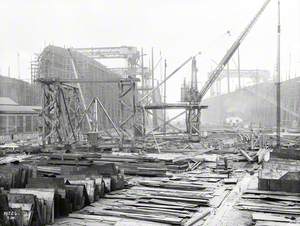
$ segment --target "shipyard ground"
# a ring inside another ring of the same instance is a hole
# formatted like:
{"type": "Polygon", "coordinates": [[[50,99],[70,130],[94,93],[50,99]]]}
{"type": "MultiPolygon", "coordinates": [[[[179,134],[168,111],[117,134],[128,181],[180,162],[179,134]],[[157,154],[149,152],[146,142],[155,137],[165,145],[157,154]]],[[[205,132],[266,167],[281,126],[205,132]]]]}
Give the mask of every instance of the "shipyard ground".
{"type": "MultiPolygon", "coordinates": [[[[9,215],[6,210],[4,215],[10,218],[11,225],[146,225],[226,225],[230,226],[257,225],[299,225],[300,203],[299,193],[278,191],[264,191],[258,188],[258,174],[267,163],[258,163],[256,159],[258,149],[250,150],[248,142],[241,143],[234,134],[216,133],[197,143],[188,142],[179,137],[157,138],[158,148],[149,140],[142,145],[146,150],[133,152],[128,149],[121,152],[116,145],[107,142],[92,148],[86,143],[75,145],[67,150],[63,145],[55,145],[43,147],[34,144],[32,140],[14,142],[14,145],[6,143],[1,146],[2,155],[1,160],[1,197],[7,196],[9,211],[15,213],[9,215]],[[40,203],[33,205],[24,194],[36,195],[40,203]],[[22,218],[23,223],[19,224],[18,218],[22,218]],[[78,192],[79,188],[83,188],[82,193],[78,192]],[[44,209],[39,207],[44,204],[44,209]]],[[[300,165],[298,160],[288,160],[296,167],[300,165]]],[[[271,158],[272,164],[279,164],[280,160],[271,158]]],[[[5,210],[3,202],[1,208],[5,210]]]]}

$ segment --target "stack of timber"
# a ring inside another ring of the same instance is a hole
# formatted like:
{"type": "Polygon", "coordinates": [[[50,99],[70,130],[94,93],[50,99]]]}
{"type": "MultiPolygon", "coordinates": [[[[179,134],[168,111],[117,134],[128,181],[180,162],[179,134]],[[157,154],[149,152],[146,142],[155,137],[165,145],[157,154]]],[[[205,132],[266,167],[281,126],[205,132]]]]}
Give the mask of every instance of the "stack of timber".
{"type": "Polygon", "coordinates": [[[250,190],[246,190],[243,194],[241,200],[235,205],[238,209],[247,211],[251,211],[253,220],[255,224],[260,226],[265,225],[265,226],[278,225],[288,225],[295,226],[300,224],[300,193],[281,192],[271,191],[250,190]]]}
{"type": "MultiPolygon", "coordinates": [[[[83,183],[82,181],[88,178],[91,180],[95,180],[96,185],[99,177],[105,182],[107,187],[108,191],[114,190],[121,189],[125,186],[125,181],[124,176],[120,169],[113,163],[108,163],[99,161],[95,161],[101,158],[100,154],[88,153],[85,154],[81,153],[71,153],[73,154],[51,155],[49,159],[43,161],[39,161],[36,168],[37,170],[37,175],[44,176],[53,176],[62,177],[74,183],[83,183]]],[[[90,182],[84,182],[85,184],[90,182]]]]}
{"type": "Polygon", "coordinates": [[[55,225],[78,225],[82,224],[95,225],[100,222],[113,225],[122,225],[128,223],[127,225],[197,225],[206,220],[210,215],[212,208],[218,208],[230,191],[232,185],[224,185],[224,179],[228,179],[226,175],[211,172],[211,169],[204,173],[200,170],[174,174],[170,174],[169,177],[133,177],[130,181],[131,187],[121,190],[111,192],[104,197],[81,210],[71,214],[66,218],[56,221],[55,225]]]}
{"type": "Polygon", "coordinates": [[[6,154],[2,157],[0,157],[0,165],[3,165],[11,163],[16,163],[21,162],[31,157],[30,155],[22,154],[12,154],[8,155],[6,154]]]}
{"type": "Polygon", "coordinates": [[[8,209],[4,213],[4,222],[9,222],[8,225],[27,226],[39,226],[54,223],[54,219],[65,216],[75,211],[79,210],[103,197],[111,188],[106,186],[110,186],[109,182],[105,183],[101,176],[95,177],[93,178],[85,178],[81,177],[78,181],[78,177],[71,180],[63,178],[48,178],[44,177],[32,178],[27,185],[26,188],[14,188],[7,191],[5,195],[8,201],[8,209]]]}
{"type": "Polygon", "coordinates": [[[32,226],[40,226],[54,223],[54,219],[62,217],[79,210],[102,198],[109,192],[124,188],[125,184],[124,176],[118,168],[112,163],[99,163],[95,164],[92,160],[88,160],[78,155],[68,154],[64,154],[59,156],[54,155],[50,158],[38,161],[28,159],[27,161],[23,163],[2,165],[0,173],[0,186],[3,192],[0,194],[0,198],[7,201],[6,207],[0,206],[4,214],[0,216],[2,221],[1,225],[32,226]]]}
{"type": "Polygon", "coordinates": [[[0,168],[0,187],[1,187],[7,190],[11,188],[24,188],[26,185],[29,179],[32,177],[33,173],[33,168],[29,166],[25,165],[17,164],[9,164],[5,165],[1,165],[0,168]]]}
{"type": "Polygon", "coordinates": [[[11,189],[8,195],[8,199],[9,205],[12,211],[20,211],[21,213],[22,225],[26,226],[37,225],[43,225],[54,222],[54,201],[55,189],[27,189],[22,188],[20,189],[11,189]]]}
{"type": "Polygon", "coordinates": [[[209,194],[205,193],[200,193],[196,191],[188,191],[173,189],[145,188],[147,187],[138,186],[127,190],[123,190],[119,192],[113,192],[105,197],[105,198],[75,213],[69,215],[65,222],[72,221],[75,219],[85,219],[94,220],[107,219],[107,217],[116,217],[124,219],[131,219],[147,221],[167,224],[176,225],[181,225],[185,220],[189,218],[201,208],[201,210],[208,210],[209,194]]]}
{"type": "MultiPolygon", "coordinates": [[[[203,150],[198,149],[195,145],[188,145],[184,144],[181,149],[190,149],[183,153],[149,153],[138,154],[132,153],[104,152],[100,154],[77,149],[67,153],[63,150],[53,151],[31,156],[17,166],[27,167],[32,171],[23,183],[14,187],[11,192],[5,191],[3,196],[7,201],[7,206],[0,207],[5,210],[6,220],[15,221],[17,225],[27,225],[31,226],[48,224],[61,225],[99,225],[100,220],[104,225],[111,225],[124,223],[128,225],[196,225],[205,220],[210,214],[211,208],[218,208],[222,203],[232,188],[237,182],[239,177],[234,168],[233,163],[239,167],[249,162],[235,162],[242,158],[246,159],[241,155],[236,159],[236,152],[232,149],[222,149],[222,157],[219,153],[212,154],[210,148],[203,150]],[[124,177],[124,173],[129,175],[130,183],[128,187],[124,177]],[[222,159],[227,156],[228,164],[222,159]],[[38,191],[38,196],[34,194],[38,191]]],[[[10,163],[9,166],[15,165],[10,163]]]]}
{"type": "Polygon", "coordinates": [[[166,176],[166,172],[184,172],[189,168],[190,164],[195,163],[191,159],[187,158],[177,159],[173,157],[164,158],[160,158],[159,155],[155,156],[144,154],[144,155],[128,153],[126,154],[114,153],[106,154],[102,154],[101,159],[95,160],[95,162],[111,163],[115,163],[119,168],[123,170],[125,174],[129,175],[150,176],[166,176]]]}
{"type": "Polygon", "coordinates": [[[146,154],[113,152],[109,153],[109,152],[99,154],[91,152],[88,153],[83,151],[76,151],[66,154],[59,154],[55,152],[51,152],[47,154],[43,154],[44,159],[39,159],[39,166],[62,165],[77,166],[89,166],[110,163],[114,164],[126,174],[128,175],[151,176],[165,176],[169,172],[183,172],[190,169],[191,165],[194,165],[194,168],[198,168],[195,163],[197,163],[197,165],[202,164],[198,161],[195,161],[191,158],[187,157],[182,154],[146,154]]]}

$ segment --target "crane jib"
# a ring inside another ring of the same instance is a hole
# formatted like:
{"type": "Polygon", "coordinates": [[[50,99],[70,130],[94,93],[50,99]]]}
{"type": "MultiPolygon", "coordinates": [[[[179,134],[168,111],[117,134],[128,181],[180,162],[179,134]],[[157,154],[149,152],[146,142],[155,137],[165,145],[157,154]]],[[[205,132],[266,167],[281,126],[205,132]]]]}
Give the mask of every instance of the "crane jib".
{"type": "Polygon", "coordinates": [[[220,62],[217,66],[213,71],[213,72],[200,91],[198,96],[199,102],[202,99],[210,88],[221,73],[226,64],[227,64],[234,54],[253,26],[259,17],[265,9],[270,2],[272,0],[266,0],[263,5],[252,20],[251,21],[235,42],[234,42],[230,48],[226,53],[220,62]]]}

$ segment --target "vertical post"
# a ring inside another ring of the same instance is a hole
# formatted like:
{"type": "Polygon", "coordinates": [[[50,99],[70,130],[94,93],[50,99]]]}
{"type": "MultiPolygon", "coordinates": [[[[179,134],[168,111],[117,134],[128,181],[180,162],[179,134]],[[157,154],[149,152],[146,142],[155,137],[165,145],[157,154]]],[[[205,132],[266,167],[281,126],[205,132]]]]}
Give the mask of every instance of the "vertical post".
{"type": "MultiPolygon", "coordinates": [[[[151,89],[153,90],[154,88],[155,87],[154,76],[154,58],[153,47],[151,50],[151,75],[152,85],[151,89]]],[[[157,114],[156,110],[153,110],[153,126],[154,128],[157,127],[157,114]]],[[[155,92],[153,91],[152,93],[152,104],[156,104],[155,96],[155,92]]]]}
{"type": "Polygon", "coordinates": [[[216,94],[217,96],[220,95],[220,91],[221,93],[220,88],[220,79],[219,77],[216,81],[216,91],[217,89],[216,94]]]}
{"type": "Polygon", "coordinates": [[[291,78],[291,53],[289,53],[289,63],[288,76],[289,81],[291,78]]]}
{"type": "Polygon", "coordinates": [[[35,132],[34,131],[33,123],[34,117],[32,114],[30,121],[31,119],[31,129],[30,127],[31,132],[35,132]]]}
{"type": "MultiPolygon", "coordinates": [[[[146,81],[149,86],[152,86],[152,81],[151,83],[152,79],[152,74],[151,63],[150,56],[148,60],[149,76],[146,81]],[[151,79],[150,77],[151,75],[151,79]]],[[[148,95],[148,97],[147,94],[154,88],[152,88],[148,91],[147,89],[146,96],[147,96],[146,101],[145,99],[146,103],[150,103],[152,99],[152,95],[148,95]]]]}
{"type": "Polygon", "coordinates": [[[277,102],[276,127],[276,138],[277,143],[276,143],[278,150],[280,147],[280,133],[281,127],[280,129],[281,119],[281,103],[280,76],[280,38],[281,34],[280,15],[280,0],[278,0],[278,18],[277,37],[277,70],[276,89],[276,98],[277,102]]]}
{"type": "MultiPolygon", "coordinates": [[[[163,132],[166,133],[166,108],[164,108],[163,116],[164,118],[163,117],[164,121],[163,132]]],[[[167,64],[167,62],[165,58],[164,65],[164,80],[166,80],[167,64]]],[[[166,106],[166,81],[164,84],[164,103],[166,106]]]]}
{"type": "MultiPolygon", "coordinates": [[[[193,63],[194,70],[193,75],[194,73],[194,83],[195,81],[194,87],[196,92],[198,92],[198,82],[197,75],[198,71],[197,66],[196,58],[195,56],[193,63]]],[[[196,99],[195,101],[197,101],[196,99]]]]}
{"type": "Polygon", "coordinates": [[[239,48],[237,49],[238,59],[238,89],[241,89],[241,81],[240,66],[240,55],[239,48]]]}
{"type": "Polygon", "coordinates": [[[5,131],[8,136],[9,134],[9,115],[3,117],[6,117],[6,130],[5,131]]]}
{"type": "Polygon", "coordinates": [[[184,77],[183,87],[183,91],[182,100],[184,103],[186,101],[187,93],[187,87],[186,82],[186,78],[184,77]]]}
{"type": "Polygon", "coordinates": [[[133,94],[132,99],[133,115],[133,129],[132,127],[133,131],[132,145],[132,149],[133,151],[135,150],[135,146],[136,130],[136,125],[137,127],[136,120],[136,83],[135,81],[131,81],[132,90],[133,94]]]}
{"type": "MultiPolygon", "coordinates": [[[[72,50],[68,49],[70,58],[73,71],[75,79],[79,79],[79,77],[75,63],[75,62],[71,53],[71,51],[72,50]]],[[[84,110],[88,109],[86,107],[86,104],[83,94],[80,83],[77,83],[77,85],[81,99],[84,109],[84,110]]],[[[92,130],[92,128],[88,114],[86,114],[86,119],[90,130],[92,130]]]]}
{"type": "Polygon", "coordinates": [[[229,62],[228,60],[227,67],[227,92],[230,93],[230,77],[229,66],[229,62]]]}
{"type": "MultiPolygon", "coordinates": [[[[144,57],[143,48],[141,48],[141,71],[142,87],[142,98],[145,95],[146,87],[144,71],[144,57]]],[[[142,130],[143,136],[144,138],[145,130],[146,123],[145,118],[145,114],[143,109],[141,110],[142,112],[142,130]]],[[[144,151],[144,146],[143,149],[144,151]]],[[[144,142],[143,143],[144,145],[144,142]]]]}
{"type": "Polygon", "coordinates": [[[46,87],[45,87],[46,85],[45,84],[41,84],[42,92],[43,92],[42,96],[43,94],[42,101],[42,109],[43,107],[42,112],[42,144],[44,145],[46,144],[45,139],[46,125],[44,124],[46,124],[44,116],[46,114],[45,110],[46,98],[46,89],[45,91],[46,87]]]}
{"type": "Polygon", "coordinates": [[[14,134],[17,134],[18,132],[18,126],[17,115],[13,116],[15,117],[15,123],[14,130],[14,134]]]}
{"type": "Polygon", "coordinates": [[[18,79],[22,78],[21,77],[20,72],[20,55],[21,54],[17,53],[17,60],[18,74],[18,79]]]}
{"type": "MultiPolygon", "coordinates": [[[[154,62],[153,47],[151,50],[151,77],[152,85],[151,89],[154,89],[154,62]]],[[[154,102],[154,97],[153,100],[154,102]]]]}
{"type": "Polygon", "coordinates": [[[141,50],[141,71],[142,87],[142,96],[146,95],[145,94],[145,85],[144,70],[144,60],[143,47],[141,50]]]}
{"type": "Polygon", "coordinates": [[[26,124],[27,126],[26,120],[26,116],[23,116],[23,133],[26,133],[26,124]]]}
{"type": "Polygon", "coordinates": [[[96,97],[94,100],[94,106],[95,110],[94,108],[95,112],[95,125],[93,126],[95,126],[94,130],[96,131],[94,132],[98,132],[98,105],[96,97]]]}
{"type": "Polygon", "coordinates": [[[146,112],[145,114],[145,110],[146,109],[142,108],[142,116],[143,130],[143,138],[145,138],[146,130],[146,114],[145,116],[146,112]]]}
{"type": "Polygon", "coordinates": [[[124,136],[124,132],[123,132],[121,127],[122,125],[121,126],[123,119],[123,105],[121,101],[123,90],[123,84],[121,80],[118,84],[119,96],[119,123],[118,123],[120,127],[122,132],[121,133],[120,139],[119,142],[119,150],[123,151],[124,136]]]}

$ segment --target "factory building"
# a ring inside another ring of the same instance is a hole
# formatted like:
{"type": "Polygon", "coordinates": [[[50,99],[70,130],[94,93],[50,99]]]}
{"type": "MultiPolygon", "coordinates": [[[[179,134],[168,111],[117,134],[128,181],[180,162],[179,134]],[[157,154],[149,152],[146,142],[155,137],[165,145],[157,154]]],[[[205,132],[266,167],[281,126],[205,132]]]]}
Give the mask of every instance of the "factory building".
{"type": "Polygon", "coordinates": [[[39,125],[39,113],[41,110],[41,106],[28,106],[20,105],[8,97],[0,97],[0,135],[10,135],[15,134],[32,133],[37,132],[39,125]]]}
{"type": "Polygon", "coordinates": [[[17,79],[3,76],[0,76],[0,136],[7,135],[25,133],[32,133],[36,131],[38,127],[38,119],[39,110],[41,110],[40,99],[40,95],[38,95],[38,89],[36,85],[17,79]]]}
{"type": "Polygon", "coordinates": [[[0,75],[0,97],[8,97],[20,105],[31,106],[40,104],[40,94],[38,93],[38,89],[36,85],[30,83],[19,79],[13,78],[8,77],[0,75]]]}

